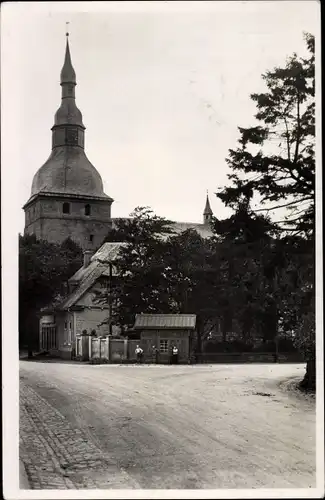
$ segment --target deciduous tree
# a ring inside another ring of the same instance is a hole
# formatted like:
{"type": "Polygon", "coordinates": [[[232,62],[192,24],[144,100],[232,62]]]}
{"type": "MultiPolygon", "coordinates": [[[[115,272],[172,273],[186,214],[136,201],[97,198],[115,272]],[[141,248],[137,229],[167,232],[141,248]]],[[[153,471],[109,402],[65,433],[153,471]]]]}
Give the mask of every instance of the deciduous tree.
{"type": "Polygon", "coordinates": [[[21,345],[26,343],[30,346],[37,347],[38,341],[38,314],[41,308],[46,306],[51,302],[66,292],[64,286],[67,281],[72,275],[82,264],[82,251],[80,247],[70,239],[65,240],[61,245],[50,243],[44,240],[39,240],[33,235],[20,236],[19,237],[19,336],[21,345]]]}

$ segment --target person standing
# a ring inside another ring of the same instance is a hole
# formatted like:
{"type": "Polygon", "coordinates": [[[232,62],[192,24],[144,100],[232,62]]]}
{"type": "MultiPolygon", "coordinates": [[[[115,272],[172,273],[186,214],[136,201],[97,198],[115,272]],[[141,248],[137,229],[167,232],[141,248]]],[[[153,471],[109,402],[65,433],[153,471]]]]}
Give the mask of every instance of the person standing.
{"type": "Polygon", "coordinates": [[[141,363],[142,359],[143,352],[142,348],[138,345],[137,344],[135,351],[137,362],[139,364],[141,363]]]}
{"type": "Polygon", "coordinates": [[[158,364],[159,351],[157,347],[155,346],[153,346],[152,350],[153,354],[153,358],[155,363],[158,364]]]}
{"type": "Polygon", "coordinates": [[[169,364],[173,364],[173,347],[175,346],[171,345],[169,351],[169,364]]]}
{"type": "Polygon", "coordinates": [[[178,363],[178,348],[174,345],[172,349],[172,353],[173,363],[176,364],[178,363]]]}

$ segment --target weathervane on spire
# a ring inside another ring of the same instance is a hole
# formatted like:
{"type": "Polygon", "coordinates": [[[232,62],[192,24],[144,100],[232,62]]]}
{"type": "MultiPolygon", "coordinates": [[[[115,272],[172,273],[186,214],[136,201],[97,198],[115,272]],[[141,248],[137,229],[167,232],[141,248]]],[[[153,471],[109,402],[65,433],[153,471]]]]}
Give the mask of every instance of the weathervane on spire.
{"type": "Polygon", "coordinates": [[[69,24],[71,23],[67,22],[66,23],[66,37],[69,37],[69,24]]]}

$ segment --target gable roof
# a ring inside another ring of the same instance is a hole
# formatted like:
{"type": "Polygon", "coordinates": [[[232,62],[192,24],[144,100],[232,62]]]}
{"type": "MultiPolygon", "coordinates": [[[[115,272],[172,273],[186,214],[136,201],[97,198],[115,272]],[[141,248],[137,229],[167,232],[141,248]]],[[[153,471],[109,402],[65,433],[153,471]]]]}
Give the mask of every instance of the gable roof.
{"type": "Polygon", "coordinates": [[[190,329],[194,330],[196,323],[196,314],[136,314],[135,322],[134,327],[135,330],[152,329],[190,329]]]}
{"type": "MultiPolygon", "coordinates": [[[[109,276],[109,265],[113,263],[116,259],[119,251],[121,247],[126,245],[125,243],[117,242],[109,242],[103,244],[99,249],[92,257],[88,266],[83,266],[69,279],[69,283],[78,285],[57,307],[58,310],[65,310],[76,304],[80,299],[95,283],[100,276],[109,276]]],[[[112,269],[112,275],[117,276],[117,269],[113,264],[112,269]]]]}

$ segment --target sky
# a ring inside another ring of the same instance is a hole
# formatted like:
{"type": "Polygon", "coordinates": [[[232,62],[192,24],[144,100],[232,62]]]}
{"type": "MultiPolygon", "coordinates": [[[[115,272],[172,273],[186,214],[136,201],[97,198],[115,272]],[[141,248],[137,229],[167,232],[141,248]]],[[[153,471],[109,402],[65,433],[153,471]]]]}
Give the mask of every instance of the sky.
{"type": "Polygon", "coordinates": [[[86,127],[85,148],[87,156],[102,176],[105,192],[115,200],[112,206],[112,217],[128,216],[136,206],[149,206],[159,215],[178,221],[201,222],[207,189],[214,214],[219,218],[227,217],[230,212],[213,193],[228,183],[226,175],[231,173],[226,161],[229,148],[236,148],[239,126],[248,126],[254,123],[255,106],[249,94],[265,89],[260,75],[281,64],[294,52],[305,55],[303,31],[319,34],[319,2],[305,1],[193,2],[45,2],[7,3],[2,5],[1,19],[2,75],[2,184],[4,194],[11,192],[12,223],[20,233],[24,227],[23,205],[29,198],[33,176],[47,159],[51,151],[51,129],[61,96],[59,80],[64,58],[66,21],[69,21],[70,47],[73,65],[77,75],[76,102],[83,115],[83,120],[86,127]]]}

